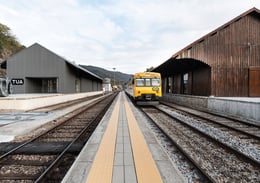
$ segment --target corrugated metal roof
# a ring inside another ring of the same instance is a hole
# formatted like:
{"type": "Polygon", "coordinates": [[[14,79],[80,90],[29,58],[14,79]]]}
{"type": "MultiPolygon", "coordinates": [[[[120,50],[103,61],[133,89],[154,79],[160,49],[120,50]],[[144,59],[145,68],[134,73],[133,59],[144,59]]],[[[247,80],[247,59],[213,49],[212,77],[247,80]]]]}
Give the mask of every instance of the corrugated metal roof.
{"type": "Polygon", "coordinates": [[[17,54],[22,51],[31,47],[37,46],[47,50],[53,54],[59,57],[63,60],[68,64],[76,69],[80,70],[90,75],[91,75],[96,78],[102,81],[104,79],[100,77],[84,68],[83,68],[78,65],[74,63],[69,61],[63,57],[46,48],[38,43],[34,43],[34,44],[30,46],[27,48],[25,48],[22,50],[13,55],[9,58],[3,62],[1,64],[1,68],[5,68],[6,70],[6,63],[8,59],[9,61],[9,59],[17,54]]]}
{"type": "Polygon", "coordinates": [[[103,80],[103,79],[95,74],[84,68],[80,66],[73,63],[74,62],[70,62],[66,60],[65,60],[68,64],[76,68],[77,69],[78,69],[91,75],[101,80],[103,80]]]}

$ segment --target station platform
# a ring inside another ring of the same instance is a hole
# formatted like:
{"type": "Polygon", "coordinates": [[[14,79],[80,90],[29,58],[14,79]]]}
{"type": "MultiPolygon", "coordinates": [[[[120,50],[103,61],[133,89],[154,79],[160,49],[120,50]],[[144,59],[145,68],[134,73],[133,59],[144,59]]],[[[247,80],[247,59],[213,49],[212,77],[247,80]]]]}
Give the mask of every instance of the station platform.
{"type": "Polygon", "coordinates": [[[155,137],[146,124],[146,119],[132,104],[126,96],[124,92],[121,92],[111,106],[96,129],[70,169],[61,183],[138,183],[178,183],[187,182],[179,171],[159,145],[155,137]]]}
{"type": "Polygon", "coordinates": [[[190,107],[196,108],[200,110],[204,110],[226,116],[243,120],[250,122],[254,124],[260,125],[260,97],[213,97],[195,96],[187,95],[171,94],[167,94],[163,93],[162,101],[170,102],[185,106],[190,107]]]}
{"type": "MultiPolygon", "coordinates": [[[[91,100],[63,109],[55,111],[48,112],[32,111],[25,111],[29,109],[28,105],[35,106],[30,108],[30,109],[42,107],[52,105],[58,102],[62,102],[74,100],[84,97],[98,95],[103,92],[88,92],[90,93],[70,94],[28,94],[12,95],[8,97],[4,98],[0,98],[0,142],[9,142],[14,140],[18,138],[21,138],[28,133],[47,123],[51,123],[52,121],[63,117],[67,115],[71,112],[78,109],[82,108],[82,106],[86,105],[93,101],[91,100]],[[21,105],[19,105],[17,103],[19,100],[21,105]],[[10,104],[9,107],[5,102],[6,102],[10,104]],[[13,108],[17,105],[16,110],[13,108]],[[34,104],[35,101],[38,104],[34,104]]],[[[95,99],[95,100],[99,99],[99,97],[95,99]]]]}
{"type": "Polygon", "coordinates": [[[1,106],[0,107],[0,112],[3,111],[26,111],[33,110],[37,108],[49,106],[65,102],[69,100],[71,101],[90,96],[98,95],[103,93],[102,91],[98,91],[96,92],[75,93],[71,94],[56,94],[58,93],[52,94],[13,94],[7,97],[0,97],[0,102],[1,106]]]}

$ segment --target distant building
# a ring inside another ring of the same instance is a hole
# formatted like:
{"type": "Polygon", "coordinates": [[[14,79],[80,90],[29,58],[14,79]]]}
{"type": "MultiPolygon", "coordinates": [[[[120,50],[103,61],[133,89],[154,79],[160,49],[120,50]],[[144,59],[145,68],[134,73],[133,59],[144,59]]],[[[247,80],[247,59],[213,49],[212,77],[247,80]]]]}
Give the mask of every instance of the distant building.
{"type": "Polygon", "coordinates": [[[9,58],[0,66],[6,68],[7,77],[12,80],[13,86],[13,93],[74,93],[81,92],[102,91],[102,78],[79,66],[61,57],[37,43],[36,43],[31,46],[22,50],[9,58]]]}
{"type": "Polygon", "coordinates": [[[103,81],[104,85],[103,83],[104,92],[111,92],[112,90],[111,83],[111,79],[109,78],[104,78],[104,83],[103,81]]]}

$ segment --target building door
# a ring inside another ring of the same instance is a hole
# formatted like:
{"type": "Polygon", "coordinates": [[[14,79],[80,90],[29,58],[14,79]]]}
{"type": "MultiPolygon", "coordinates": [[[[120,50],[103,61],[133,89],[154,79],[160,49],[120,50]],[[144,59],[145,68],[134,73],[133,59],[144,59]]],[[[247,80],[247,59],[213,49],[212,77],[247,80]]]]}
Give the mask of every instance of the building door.
{"type": "Polygon", "coordinates": [[[26,77],[26,84],[27,82],[25,93],[57,93],[58,91],[58,78],[34,78],[26,77]]]}
{"type": "Polygon", "coordinates": [[[57,93],[57,78],[46,78],[42,79],[42,88],[41,86],[42,90],[42,93],[57,93]]]}
{"type": "Polygon", "coordinates": [[[181,88],[182,86],[181,94],[188,94],[188,87],[189,75],[190,74],[186,73],[182,75],[182,81],[181,88]]]}
{"type": "Polygon", "coordinates": [[[80,79],[76,79],[75,82],[75,89],[76,93],[82,92],[81,91],[80,79]]]}
{"type": "Polygon", "coordinates": [[[260,97],[260,67],[251,67],[249,70],[249,96],[252,97],[260,97]]]}

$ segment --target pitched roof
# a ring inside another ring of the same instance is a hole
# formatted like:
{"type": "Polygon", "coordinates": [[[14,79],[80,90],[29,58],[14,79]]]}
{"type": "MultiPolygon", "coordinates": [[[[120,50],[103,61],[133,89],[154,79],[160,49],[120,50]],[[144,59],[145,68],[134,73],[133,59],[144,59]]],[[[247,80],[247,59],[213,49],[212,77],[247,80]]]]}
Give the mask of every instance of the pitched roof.
{"type": "Polygon", "coordinates": [[[258,17],[259,19],[260,17],[260,10],[254,7],[252,8],[238,16],[226,23],[214,30],[204,36],[193,42],[187,46],[177,52],[171,56],[168,60],[164,61],[164,62],[153,69],[153,71],[156,71],[164,65],[167,65],[171,60],[175,58],[181,53],[191,47],[195,44],[196,44],[202,41],[210,36],[215,34],[219,31],[226,28],[227,27],[233,23],[248,15],[253,15],[258,17]]]}
{"type": "Polygon", "coordinates": [[[260,10],[254,7],[252,8],[238,16],[226,23],[214,30],[210,32],[204,36],[193,42],[187,46],[177,52],[173,55],[172,56],[173,58],[177,56],[184,50],[185,50],[193,45],[202,41],[212,35],[213,35],[219,31],[226,28],[227,27],[237,21],[246,16],[251,14],[255,15],[260,18],[260,10]]]}
{"type": "Polygon", "coordinates": [[[9,58],[3,62],[1,64],[1,68],[6,68],[6,63],[8,59],[9,61],[9,59],[23,51],[24,51],[29,48],[34,47],[36,46],[42,48],[40,49],[44,49],[65,61],[68,65],[76,69],[77,70],[83,71],[83,72],[88,74],[102,81],[103,79],[95,74],[91,72],[86,69],[79,66],[74,63],[69,61],[63,57],[46,48],[38,43],[34,43],[34,44],[30,46],[27,48],[25,48],[13,55],[9,58]]]}

